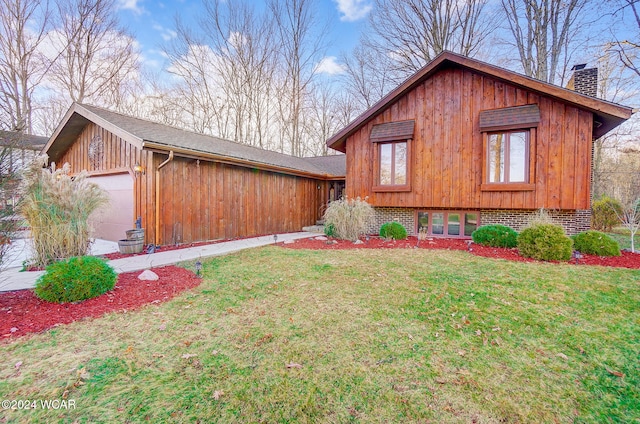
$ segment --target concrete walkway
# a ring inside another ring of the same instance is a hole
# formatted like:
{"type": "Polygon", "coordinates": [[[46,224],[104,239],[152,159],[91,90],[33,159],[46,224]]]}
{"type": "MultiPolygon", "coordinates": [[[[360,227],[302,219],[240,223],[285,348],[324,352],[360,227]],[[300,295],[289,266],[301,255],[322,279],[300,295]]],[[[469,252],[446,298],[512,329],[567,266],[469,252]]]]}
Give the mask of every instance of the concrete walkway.
{"type": "MultiPolygon", "coordinates": [[[[186,261],[191,261],[204,258],[224,255],[251,248],[274,244],[274,236],[271,235],[237,240],[168,251],[162,251],[152,254],[134,256],[108,261],[117,273],[121,273],[137,271],[174,264],[186,261]]],[[[37,280],[45,271],[25,272],[20,272],[20,268],[16,267],[0,272],[0,292],[33,288],[37,280]]],[[[298,239],[314,237],[318,233],[304,232],[277,234],[277,244],[298,239]]]]}

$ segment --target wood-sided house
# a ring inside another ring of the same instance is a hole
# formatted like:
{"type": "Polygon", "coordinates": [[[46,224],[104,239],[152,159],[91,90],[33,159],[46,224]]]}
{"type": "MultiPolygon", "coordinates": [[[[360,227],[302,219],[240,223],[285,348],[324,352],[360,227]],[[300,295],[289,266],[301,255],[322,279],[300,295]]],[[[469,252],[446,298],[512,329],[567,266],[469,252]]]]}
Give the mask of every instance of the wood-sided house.
{"type": "Polygon", "coordinates": [[[604,135],[631,116],[632,109],[576,92],[581,87],[595,84],[592,69],[574,73],[574,91],[546,83],[485,63],[445,51],[350,124],[327,141],[328,146],[347,154],[346,195],[365,199],[376,208],[376,222],[370,231],[375,231],[386,221],[399,221],[411,232],[424,231],[433,236],[467,237],[481,224],[505,224],[519,231],[539,208],[546,208],[569,235],[590,228],[592,161],[593,140],[604,135]]]}
{"type": "Polygon", "coordinates": [[[96,223],[96,237],[112,240],[124,239],[126,230],[133,228],[136,218],[141,216],[146,242],[160,245],[298,231],[304,226],[315,224],[322,214],[327,201],[344,187],[345,155],[317,158],[298,158],[127,116],[91,106],[76,103],[72,105],[44,149],[50,161],[58,164],[69,163],[73,174],[87,169],[92,180],[108,191],[111,198],[111,206],[97,216],[96,223]]]}

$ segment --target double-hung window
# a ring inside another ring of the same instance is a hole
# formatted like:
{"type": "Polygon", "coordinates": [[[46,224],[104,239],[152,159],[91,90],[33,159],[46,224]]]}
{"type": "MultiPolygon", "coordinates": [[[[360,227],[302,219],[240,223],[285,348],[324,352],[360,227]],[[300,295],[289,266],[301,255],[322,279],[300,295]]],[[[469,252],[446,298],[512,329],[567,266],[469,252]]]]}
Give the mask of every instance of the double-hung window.
{"type": "Polygon", "coordinates": [[[488,147],[487,157],[488,183],[528,183],[529,175],[529,131],[517,130],[519,131],[511,131],[492,133],[488,133],[487,149],[488,147]]]}
{"type": "Polygon", "coordinates": [[[374,191],[411,191],[410,177],[411,151],[411,141],[413,137],[414,127],[414,120],[409,121],[401,121],[375,125],[372,129],[370,139],[374,146],[374,191]]]}
{"type": "Polygon", "coordinates": [[[483,144],[484,148],[483,161],[483,179],[482,190],[489,191],[535,190],[534,175],[535,166],[533,150],[535,145],[535,139],[536,129],[540,120],[540,113],[537,105],[527,105],[523,106],[483,111],[480,114],[480,128],[483,134],[483,144]]]}

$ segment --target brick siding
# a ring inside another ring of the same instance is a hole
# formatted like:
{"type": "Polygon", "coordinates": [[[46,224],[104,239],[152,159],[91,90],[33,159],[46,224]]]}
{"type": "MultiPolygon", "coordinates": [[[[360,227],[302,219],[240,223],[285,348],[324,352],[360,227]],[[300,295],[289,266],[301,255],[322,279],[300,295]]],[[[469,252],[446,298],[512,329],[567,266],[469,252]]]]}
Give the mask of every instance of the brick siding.
{"type": "MultiPolygon", "coordinates": [[[[481,225],[502,224],[510,227],[519,232],[525,227],[533,216],[537,214],[537,210],[481,210],[480,215],[481,225]]],[[[547,210],[553,222],[562,226],[568,235],[573,235],[583,231],[589,230],[591,225],[591,210],[547,210]]]]}
{"type": "Polygon", "coordinates": [[[414,209],[410,208],[380,207],[374,207],[374,217],[373,221],[366,232],[373,234],[379,234],[380,228],[384,223],[396,221],[403,225],[409,235],[414,234],[415,224],[415,218],[414,209]]]}
{"type": "MultiPolygon", "coordinates": [[[[415,235],[415,211],[433,211],[438,209],[432,208],[422,208],[374,207],[374,218],[367,231],[369,234],[378,234],[383,223],[395,221],[401,223],[407,230],[408,234],[415,235]]],[[[502,224],[510,227],[519,232],[527,225],[532,217],[539,212],[536,210],[501,210],[485,209],[480,211],[480,225],[502,224]]],[[[591,210],[547,210],[553,222],[562,226],[568,235],[573,235],[583,231],[589,230],[591,225],[591,210]]],[[[448,210],[454,210],[465,211],[459,209],[445,209],[448,210]]]]}

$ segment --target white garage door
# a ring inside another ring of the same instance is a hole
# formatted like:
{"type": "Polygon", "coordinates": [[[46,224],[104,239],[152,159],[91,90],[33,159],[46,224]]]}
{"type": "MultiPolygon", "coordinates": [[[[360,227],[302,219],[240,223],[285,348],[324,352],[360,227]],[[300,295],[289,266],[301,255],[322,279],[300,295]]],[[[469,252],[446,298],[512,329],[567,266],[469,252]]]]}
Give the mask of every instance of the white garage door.
{"type": "Polygon", "coordinates": [[[110,203],[92,216],[91,221],[95,230],[94,237],[102,239],[116,241],[126,238],[125,231],[134,228],[134,214],[133,177],[128,173],[122,174],[91,177],[90,181],[95,183],[108,192],[110,199],[110,203]]]}

